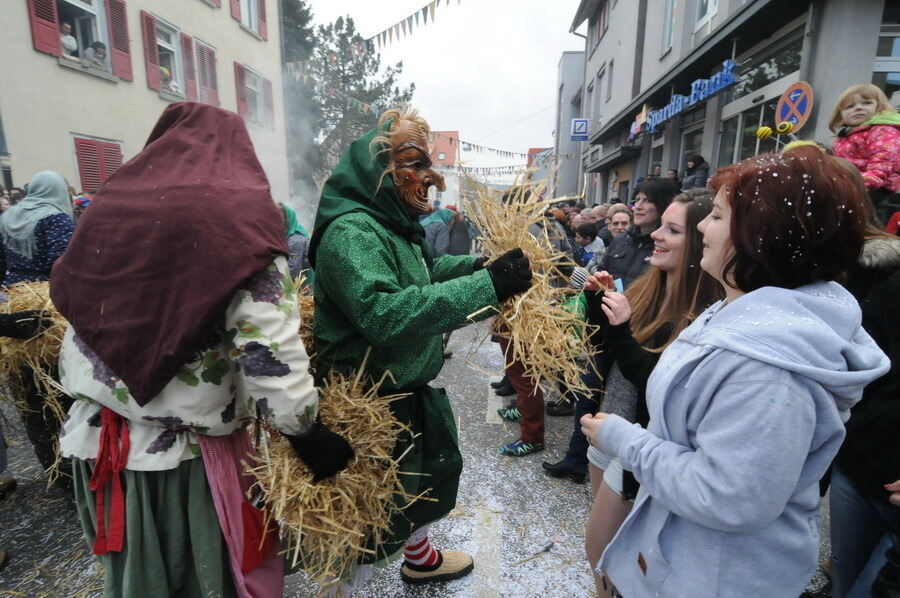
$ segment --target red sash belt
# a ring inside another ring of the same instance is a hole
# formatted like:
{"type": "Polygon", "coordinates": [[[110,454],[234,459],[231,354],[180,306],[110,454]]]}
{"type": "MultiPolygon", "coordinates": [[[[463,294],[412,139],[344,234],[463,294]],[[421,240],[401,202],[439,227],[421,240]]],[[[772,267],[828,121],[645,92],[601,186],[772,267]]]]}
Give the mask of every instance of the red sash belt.
{"type": "Polygon", "coordinates": [[[110,409],[105,407],[101,411],[101,427],[99,447],[95,466],[89,482],[90,489],[95,493],[96,507],[96,536],[92,552],[98,556],[110,552],[121,552],[123,547],[125,524],[125,504],[121,478],[121,473],[127,462],[130,446],[129,432],[126,420],[110,409]],[[107,533],[105,493],[111,483],[109,520],[107,533]]]}

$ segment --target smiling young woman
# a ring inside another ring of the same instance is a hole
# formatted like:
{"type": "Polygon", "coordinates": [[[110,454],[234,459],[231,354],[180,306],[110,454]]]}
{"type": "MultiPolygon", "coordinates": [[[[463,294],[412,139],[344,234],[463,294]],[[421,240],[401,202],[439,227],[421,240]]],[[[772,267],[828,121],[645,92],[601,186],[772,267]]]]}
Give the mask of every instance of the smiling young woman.
{"type": "Polygon", "coordinates": [[[843,423],[866,385],[886,372],[890,362],[862,327],[860,308],[852,295],[833,280],[855,263],[862,247],[864,226],[863,195],[846,171],[815,147],[802,146],[779,155],[762,155],[720,170],[711,185],[717,191],[716,208],[698,227],[704,238],[702,268],[718,281],[728,296],[700,316],[666,348],[647,384],[647,405],[651,418],[645,430],[618,416],[602,414],[581,420],[584,431],[601,450],[617,457],[643,483],[633,509],[598,564],[624,596],[795,596],[801,593],[815,570],[819,543],[819,482],[837,452],[844,435],[843,423]]]}

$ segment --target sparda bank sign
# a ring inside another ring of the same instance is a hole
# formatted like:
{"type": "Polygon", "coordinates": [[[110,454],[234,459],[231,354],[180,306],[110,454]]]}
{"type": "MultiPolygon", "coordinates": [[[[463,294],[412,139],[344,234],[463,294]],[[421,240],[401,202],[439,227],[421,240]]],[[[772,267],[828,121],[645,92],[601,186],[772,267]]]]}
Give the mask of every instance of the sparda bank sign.
{"type": "MultiPolygon", "coordinates": [[[[717,73],[708,79],[697,79],[691,85],[691,91],[689,96],[673,94],[672,98],[666,106],[660,109],[650,111],[646,116],[647,131],[655,132],[657,126],[672,118],[686,109],[691,107],[737,82],[734,73],[737,63],[731,59],[723,61],[723,70],[717,73]]],[[[632,126],[632,136],[636,135],[640,130],[641,123],[636,121],[632,126]]]]}

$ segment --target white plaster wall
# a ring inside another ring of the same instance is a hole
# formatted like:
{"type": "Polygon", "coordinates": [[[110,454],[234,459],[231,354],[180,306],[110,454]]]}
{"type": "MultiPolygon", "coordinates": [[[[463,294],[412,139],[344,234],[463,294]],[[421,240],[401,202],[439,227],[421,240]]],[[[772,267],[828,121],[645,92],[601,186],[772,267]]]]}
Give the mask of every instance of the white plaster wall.
{"type": "Polygon", "coordinates": [[[3,0],[4,43],[0,59],[0,102],[15,185],[21,186],[36,172],[47,169],[59,171],[78,189],[80,185],[74,151],[73,134],[123,141],[124,159],[128,160],[140,151],[153,125],[169,103],[147,86],[139,11],[145,9],[216,49],[220,108],[237,111],[233,61],[245,64],[273,82],[275,131],[248,125],[254,145],[268,176],[275,200],[288,199],[288,178],[284,126],[277,0],[265,0],[269,40],[264,41],[241,28],[239,22],[231,17],[229,3],[225,0],[222,8],[213,7],[201,0],[129,0],[126,4],[133,76],[134,80],[113,82],[60,66],[57,58],[33,49],[27,3],[23,1],[3,0]]]}

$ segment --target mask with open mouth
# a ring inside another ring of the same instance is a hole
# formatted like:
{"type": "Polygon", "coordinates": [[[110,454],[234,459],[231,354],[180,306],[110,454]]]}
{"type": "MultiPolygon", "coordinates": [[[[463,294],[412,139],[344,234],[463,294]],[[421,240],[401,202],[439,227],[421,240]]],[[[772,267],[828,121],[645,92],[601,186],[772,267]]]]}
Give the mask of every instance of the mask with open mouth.
{"type": "Polygon", "coordinates": [[[386,173],[391,175],[397,191],[410,215],[414,217],[429,213],[434,209],[428,202],[428,188],[434,185],[440,192],[446,189],[443,177],[433,169],[428,144],[429,129],[426,121],[420,117],[414,109],[406,109],[389,111],[382,118],[388,117],[392,120],[388,134],[388,139],[390,144],[389,165],[386,173]]]}

